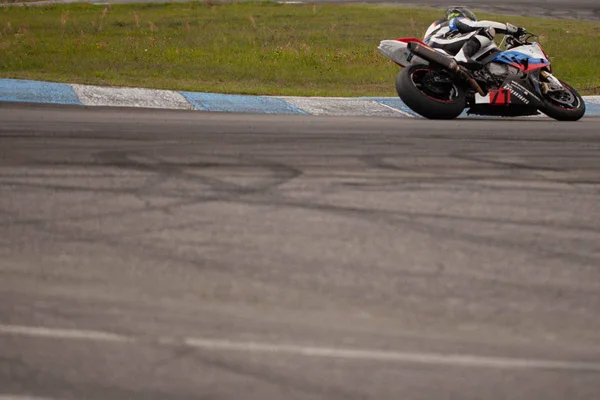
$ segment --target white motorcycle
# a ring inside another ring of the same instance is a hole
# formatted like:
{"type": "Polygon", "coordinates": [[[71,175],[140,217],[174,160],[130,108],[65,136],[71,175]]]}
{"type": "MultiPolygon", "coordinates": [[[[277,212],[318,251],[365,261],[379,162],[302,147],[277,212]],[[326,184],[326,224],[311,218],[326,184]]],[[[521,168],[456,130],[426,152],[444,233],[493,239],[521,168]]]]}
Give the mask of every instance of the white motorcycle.
{"type": "Polygon", "coordinates": [[[585,115],[585,103],[577,91],[553,76],[551,63],[539,43],[530,40],[538,36],[524,32],[520,38],[507,33],[499,47],[494,43],[482,49],[472,57],[475,62],[469,63],[468,67],[459,65],[452,56],[439,49],[434,49],[415,37],[381,41],[377,48],[383,55],[403,68],[398,74],[396,80],[396,91],[405,104],[421,116],[431,119],[455,119],[466,109],[468,114],[511,117],[537,115],[540,111],[552,118],[563,121],[577,121],[585,115]]]}

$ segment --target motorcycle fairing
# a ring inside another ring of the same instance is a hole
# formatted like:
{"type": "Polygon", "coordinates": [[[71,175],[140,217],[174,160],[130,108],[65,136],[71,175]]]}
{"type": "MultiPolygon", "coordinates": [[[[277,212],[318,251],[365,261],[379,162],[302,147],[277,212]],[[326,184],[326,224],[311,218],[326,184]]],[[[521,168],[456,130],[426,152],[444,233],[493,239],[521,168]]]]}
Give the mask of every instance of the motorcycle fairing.
{"type": "Polygon", "coordinates": [[[514,74],[509,75],[500,87],[489,91],[488,95],[484,97],[475,94],[474,102],[470,106],[467,112],[470,115],[498,116],[511,117],[539,115],[539,109],[544,105],[537,95],[539,86],[539,69],[522,77],[518,75],[514,74]],[[536,85],[535,80],[537,76],[538,84],[536,85]]]}
{"type": "Polygon", "coordinates": [[[517,105],[512,105],[509,107],[502,107],[486,104],[473,104],[466,111],[466,115],[472,115],[504,117],[512,117],[533,116],[541,114],[538,109],[527,106],[517,105]]]}
{"type": "Polygon", "coordinates": [[[475,93],[475,104],[486,104],[494,106],[509,106],[511,103],[511,94],[510,90],[504,88],[500,88],[495,90],[490,90],[485,96],[481,96],[479,93],[475,93]]]}
{"type": "Polygon", "coordinates": [[[530,72],[550,66],[550,62],[548,61],[539,44],[535,43],[527,46],[519,46],[497,54],[493,61],[498,62],[505,63],[519,69],[524,72],[530,72]]]}
{"type": "Polygon", "coordinates": [[[509,78],[503,83],[502,88],[510,91],[511,95],[511,104],[528,106],[538,108],[543,106],[543,104],[539,98],[534,93],[534,89],[529,83],[527,78],[523,79],[516,79],[514,80],[509,78]]]}
{"type": "Polygon", "coordinates": [[[524,109],[536,109],[544,106],[537,94],[539,91],[539,71],[535,71],[522,78],[516,75],[509,75],[499,88],[490,90],[486,96],[480,96],[476,94],[474,100],[475,106],[486,106],[499,108],[503,108],[507,106],[517,106],[524,109]]]}

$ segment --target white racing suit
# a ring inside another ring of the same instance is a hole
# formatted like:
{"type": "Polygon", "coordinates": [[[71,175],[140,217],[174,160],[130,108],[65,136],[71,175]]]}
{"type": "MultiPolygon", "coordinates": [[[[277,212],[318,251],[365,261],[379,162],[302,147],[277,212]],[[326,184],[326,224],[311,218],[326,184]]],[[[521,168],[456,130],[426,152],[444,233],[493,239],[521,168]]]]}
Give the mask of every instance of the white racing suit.
{"type": "Polygon", "coordinates": [[[443,19],[435,22],[429,27],[425,35],[424,42],[434,48],[439,48],[454,56],[457,62],[462,63],[472,62],[471,57],[475,55],[479,50],[491,45],[496,33],[502,34],[516,32],[517,27],[510,24],[505,24],[492,21],[475,21],[465,18],[454,18],[450,20],[443,19]]]}

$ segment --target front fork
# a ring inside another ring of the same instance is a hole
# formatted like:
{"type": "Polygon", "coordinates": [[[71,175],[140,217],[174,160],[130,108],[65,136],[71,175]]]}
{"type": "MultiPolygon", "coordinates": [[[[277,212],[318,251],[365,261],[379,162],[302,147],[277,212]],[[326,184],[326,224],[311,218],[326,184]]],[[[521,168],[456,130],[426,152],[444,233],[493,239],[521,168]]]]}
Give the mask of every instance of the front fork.
{"type": "Polygon", "coordinates": [[[545,94],[555,91],[561,91],[565,90],[565,89],[559,80],[550,73],[544,70],[540,72],[540,76],[546,80],[546,82],[540,82],[542,93],[545,94]]]}

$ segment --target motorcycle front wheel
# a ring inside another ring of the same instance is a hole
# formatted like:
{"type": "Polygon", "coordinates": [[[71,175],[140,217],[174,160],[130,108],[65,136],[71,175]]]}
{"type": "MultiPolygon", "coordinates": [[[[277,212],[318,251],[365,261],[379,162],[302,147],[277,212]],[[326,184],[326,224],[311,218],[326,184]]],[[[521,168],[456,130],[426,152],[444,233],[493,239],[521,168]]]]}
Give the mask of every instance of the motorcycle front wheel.
{"type": "Polygon", "coordinates": [[[466,96],[464,86],[460,83],[455,82],[447,71],[427,65],[414,65],[401,70],[398,74],[396,80],[396,91],[403,102],[414,111],[424,117],[430,119],[453,119],[457,117],[462,113],[466,106],[466,96]]]}
{"type": "Polygon", "coordinates": [[[582,118],[587,110],[583,99],[577,91],[564,82],[560,81],[565,89],[564,91],[549,92],[543,95],[542,100],[544,104],[544,108],[539,111],[541,111],[548,116],[559,121],[576,121],[582,118]]]}

